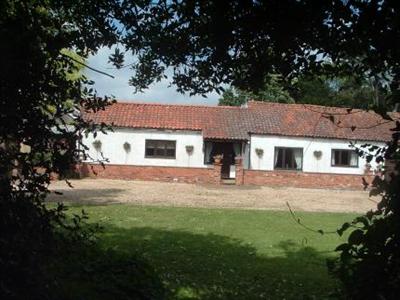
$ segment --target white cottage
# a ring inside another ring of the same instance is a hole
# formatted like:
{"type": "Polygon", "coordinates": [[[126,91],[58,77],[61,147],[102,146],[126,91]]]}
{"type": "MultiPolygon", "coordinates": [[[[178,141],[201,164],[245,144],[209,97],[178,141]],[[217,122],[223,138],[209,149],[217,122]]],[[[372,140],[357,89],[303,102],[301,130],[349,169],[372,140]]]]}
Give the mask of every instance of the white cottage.
{"type": "Polygon", "coordinates": [[[97,113],[84,113],[85,118],[96,123],[104,123],[112,125],[113,131],[106,134],[92,135],[85,136],[83,141],[88,147],[90,157],[96,159],[106,158],[106,168],[102,169],[97,163],[90,160],[84,162],[82,169],[86,175],[90,175],[89,169],[94,169],[98,177],[132,179],[174,181],[208,183],[220,183],[227,179],[234,179],[237,184],[289,185],[307,187],[361,188],[379,168],[376,164],[368,165],[364,157],[360,157],[356,154],[352,145],[359,146],[366,144],[382,146],[390,139],[390,128],[394,126],[373,112],[300,104],[283,104],[251,101],[246,107],[172,105],[132,103],[117,103],[97,113]]]}

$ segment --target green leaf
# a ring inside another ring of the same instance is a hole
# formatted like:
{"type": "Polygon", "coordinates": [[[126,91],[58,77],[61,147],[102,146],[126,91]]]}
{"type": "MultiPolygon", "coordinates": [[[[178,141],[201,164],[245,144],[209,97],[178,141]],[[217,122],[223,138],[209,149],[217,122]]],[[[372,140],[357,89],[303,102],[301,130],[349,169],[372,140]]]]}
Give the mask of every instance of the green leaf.
{"type": "Polygon", "coordinates": [[[350,248],[349,244],[345,243],[344,243],[340,245],[335,248],[335,251],[346,251],[350,249],[350,248]]]}
{"type": "Polygon", "coordinates": [[[341,228],[337,230],[337,233],[341,236],[343,235],[344,231],[346,231],[351,225],[351,224],[347,222],[343,224],[341,228]]]}
{"type": "Polygon", "coordinates": [[[361,223],[365,226],[363,227],[368,227],[370,224],[368,218],[365,216],[360,216],[356,218],[355,218],[353,222],[354,223],[361,223]]]}
{"type": "Polygon", "coordinates": [[[360,229],[355,229],[350,235],[348,239],[349,244],[356,245],[360,245],[364,238],[364,232],[360,229]]]}

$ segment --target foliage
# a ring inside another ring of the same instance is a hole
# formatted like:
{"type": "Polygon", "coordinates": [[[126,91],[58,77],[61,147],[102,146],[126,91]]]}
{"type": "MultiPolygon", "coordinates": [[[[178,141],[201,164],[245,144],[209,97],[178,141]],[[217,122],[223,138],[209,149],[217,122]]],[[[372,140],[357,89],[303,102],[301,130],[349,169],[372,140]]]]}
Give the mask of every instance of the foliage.
{"type": "Polygon", "coordinates": [[[61,48],[60,53],[64,56],[72,58],[72,61],[71,61],[74,66],[75,70],[74,72],[68,72],[66,75],[66,79],[70,81],[75,81],[81,78],[83,78],[83,71],[85,67],[85,59],[76,53],[71,50],[67,49],[62,49],[61,48]]]}
{"type": "Polygon", "coordinates": [[[278,79],[280,77],[274,77],[257,92],[255,93],[245,91],[231,87],[224,91],[219,101],[219,105],[240,106],[251,100],[270,102],[299,103],[332,106],[359,108],[367,109],[374,106],[380,105],[383,106],[390,95],[388,89],[382,86],[383,83],[373,83],[372,80],[362,79],[358,79],[354,76],[330,77],[323,75],[309,75],[294,79],[290,84],[278,79]]]}
{"type": "Polygon", "coordinates": [[[228,89],[223,92],[222,96],[219,100],[219,105],[238,106],[242,105],[251,100],[263,101],[270,102],[293,103],[294,99],[292,98],[287,90],[282,84],[281,76],[275,75],[271,75],[266,77],[265,83],[262,88],[260,88],[258,92],[244,91],[239,89],[231,88],[228,89]]]}
{"type": "MultiPolygon", "coordinates": [[[[126,31],[122,40],[126,51],[137,55],[138,63],[132,66],[134,75],[130,82],[138,90],[145,88],[153,81],[161,79],[168,68],[173,68],[172,83],[176,85],[179,91],[202,94],[215,90],[221,90],[220,83],[229,83],[236,87],[246,90],[255,90],[263,85],[265,77],[269,74],[281,74],[285,78],[303,70],[312,65],[319,65],[316,55],[309,53],[310,48],[320,50],[323,45],[322,41],[327,40],[333,27],[325,22],[332,10],[346,12],[345,4],[308,1],[300,1],[288,3],[284,1],[198,1],[173,1],[169,2],[157,1],[138,10],[125,11],[120,21],[126,31]]],[[[115,53],[113,59],[120,68],[123,59],[123,53],[115,53]]],[[[342,21],[335,18],[334,22],[342,21]]]]}
{"type": "Polygon", "coordinates": [[[221,162],[223,158],[223,154],[218,154],[214,156],[213,155],[214,162],[217,163],[221,163],[221,162]]]}
{"type": "Polygon", "coordinates": [[[100,140],[95,140],[92,144],[96,151],[101,151],[102,143],[100,140]]]}
{"type": "Polygon", "coordinates": [[[320,159],[321,158],[323,153],[322,152],[321,150],[315,150],[313,153],[315,158],[320,159]]]}
{"type": "Polygon", "coordinates": [[[374,107],[384,107],[389,110],[393,107],[386,105],[386,99],[390,99],[390,91],[384,86],[384,82],[377,82],[372,79],[362,78],[360,79],[353,76],[345,76],[347,77],[338,78],[334,80],[330,80],[330,84],[332,92],[331,105],[336,105],[344,107],[349,107],[367,109],[374,107]]]}
{"type": "Polygon", "coordinates": [[[375,82],[371,79],[363,78],[358,78],[358,76],[350,75],[339,77],[315,76],[308,76],[300,78],[296,83],[295,87],[292,91],[292,94],[295,99],[296,103],[304,103],[329,106],[335,106],[368,109],[372,107],[381,106],[385,105],[386,99],[390,98],[390,93],[387,88],[385,88],[383,82],[375,82]]]}
{"type": "Polygon", "coordinates": [[[364,215],[356,218],[351,222],[347,222],[337,231],[341,235],[346,231],[352,229],[347,241],[336,248],[340,253],[340,258],[335,262],[330,262],[330,270],[344,282],[347,295],[352,299],[397,299],[400,292],[400,205],[399,201],[400,195],[400,177],[399,134],[400,124],[397,123],[396,133],[393,135],[393,139],[386,149],[379,149],[375,146],[365,145],[358,151],[365,155],[369,151],[376,152],[375,156],[367,155],[368,162],[374,158],[378,163],[386,159],[385,178],[376,177],[370,194],[381,195],[382,199],[375,211],[370,211],[364,215]]]}
{"type": "Polygon", "coordinates": [[[256,148],[255,151],[255,152],[260,159],[263,155],[264,153],[264,150],[260,148],[256,148]]]}
{"type": "Polygon", "coordinates": [[[310,76],[304,76],[298,79],[294,87],[291,92],[297,103],[303,103],[321,105],[331,105],[334,103],[337,107],[339,104],[331,100],[333,95],[332,87],[328,79],[323,76],[310,76]]]}
{"type": "MultiPolygon", "coordinates": [[[[288,212],[251,210],[162,207],[150,207],[125,204],[98,205],[82,206],[76,204],[70,208],[73,213],[83,208],[91,214],[90,222],[100,222],[104,230],[100,240],[105,247],[114,247],[115,251],[121,255],[136,253],[144,255],[155,268],[165,284],[170,299],[322,299],[327,299],[329,295],[340,283],[328,274],[325,259],[333,255],[332,249],[347,238],[333,234],[320,236],[293,224],[288,212]]],[[[346,220],[353,218],[357,214],[333,213],[313,213],[301,212],[297,215],[311,226],[322,226],[332,231],[346,220]]]]}
{"type": "Polygon", "coordinates": [[[311,1],[297,1],[288,3],[287,1],[194,1],[171,1],[167,3],[157,0],[148,5],[137,5],[141,8],[124,10],[119,19],[125,30],[121,41],[125,48],[124,52],[119,49],[110,59],[118,67],[123,67],[125,52],[137,55],[138,63],[130,66],[134,74],[130,82],[137,90],[145,89],[151,83],[164,77],[167,70],[172,69],[172,83],[181,91],[187,91],[194,94],[202,94],[215,90],[222,91],[221,84],[226,83],[245,91],[257,92],[264,85],[266,77],[270,74],[281,74],[283,80],[289,83],[296,78],[310,74],[341,75],[356,75],[383,81],[389,84],[393,92],[398,89],[400,74],[400,55],[398,47],[394,47],[393,41],[397,39],[399,29],[395,26],[398,15],[398,8],[393,1],[366,1],[362,0],[319,2],[311,1]]]}
{"type": "Polygon", "coordinates": [[[186,152],[190,155],[192,155],[194,150],[194,146],[192,145],[187,145],[185,146],[186,152]]]}
{"type": "MultiPolygon", "coordinates": [[[[84,255],[73,255],[74,249],[82,253],[90,248],[94,231],[83,227],[82,221],[87,217],[79,213],[71,219],[66,218],[64,205],[49,210],[44,204],[50,181],[52,171],[64,177],[84,153],[85,149],[79,137],[82,132],[105,130],[106,126],[93,124],[82,119],[79,111],[97,111],[114,102],[108,98],[98,98],[91,87],[92,83],[80,73],[84,59],[101,47],[115,43],[118,32],[109,11],[116,2],[110,0],[90,1],[28,1],[0,1],[0,220],[0,299],[68,299],[66,287],[69,283],[58,267],[63,263],[71,262],[70,268],[76,266],[77,275],[82,275],[84,268],[105,265],[84,255]],[[19,151],[22,143],[31,151],[19,151]]],[[[116,278],[115,289],[118,285],[119,274],[109,274],[116,278]]],[[[132,286],[127,292],[135,288],[140,290],[142,286],[132,286]]],[[[124,298],[136,297],[125,293],[124,298]]],[[[148,298],[146,293],[142,291],[142,298],[148,298]]],[[[150,279],[143,274],[143,280],[150,279]]],[[[73,299],[82,296],[74,295],[73,299]]]]}
{"type": "Polygon", "coordinates": [[[131,151],[131,144],[129,142],[125,142],[123,145],[124,150],[128,153],[131,151]]]}
{"type": "Polygon", "coordinates": [[[253,93],[243,91],[239,89],[236,89],[232,87],[227,88],[222,94],[222,96],[219,100],[218,105],[225,106],[240,106],[245,104],[249,101],[253,99],[257,99],[253,93]]]}

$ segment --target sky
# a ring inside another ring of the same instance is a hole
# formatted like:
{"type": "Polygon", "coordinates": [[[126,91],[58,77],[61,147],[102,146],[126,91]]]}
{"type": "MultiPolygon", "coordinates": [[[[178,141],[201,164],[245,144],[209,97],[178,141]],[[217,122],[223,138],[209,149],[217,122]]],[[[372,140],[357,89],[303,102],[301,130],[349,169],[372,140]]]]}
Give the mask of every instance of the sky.
{"type": "MultiPolygon", "coordinates": [[[[89,57],[86,63],[91,67],[114,76],[114,79],[96,72],[89,69],[85,69],[85,74],[96,83],[94,86],[99,96],[112,95],[118,100],[123,101],[157,103],[180,104],[207,105],[217,105],[219,96],[216,92],[207,94],[207,98],[200,96],[193,96],[191,97],[187,94],[178,93],[172,85],[170,88],[168,80],[163,80],[150,86],[149,88],[142,93],[138,93],[134,94],[134,88],[128,84],[129,79],[133,73],[129,68],[125,68],[118,70],[110,64],[108,62],[108,57],[111,52],[111,50],[107,48],[101,48],[96,55],[89,57]]],[[[133,57],[127,57],[125,62],[133,61],[133,57]]]]}

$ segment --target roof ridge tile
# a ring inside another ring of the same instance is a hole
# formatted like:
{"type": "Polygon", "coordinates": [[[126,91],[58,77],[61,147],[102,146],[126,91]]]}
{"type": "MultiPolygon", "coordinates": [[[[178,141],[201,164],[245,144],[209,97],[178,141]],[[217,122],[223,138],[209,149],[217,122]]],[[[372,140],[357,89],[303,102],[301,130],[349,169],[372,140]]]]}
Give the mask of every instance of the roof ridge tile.
{"type": "Polygon", "coordinates": [[[236,106],[232,106],[214,105],[216,106],[210,105],[201,105],[197,104],[197,105],[186,104],[166,103],[143,102],[127,101],[123,101],[116,99],[117,102],[114,104],[133,105],[156,106],[167,107],[165,106],[180,107],[201,108],[221,109],[223,108],[228,109],[239,110],[244,108],[242,107],[236,106]]]}

